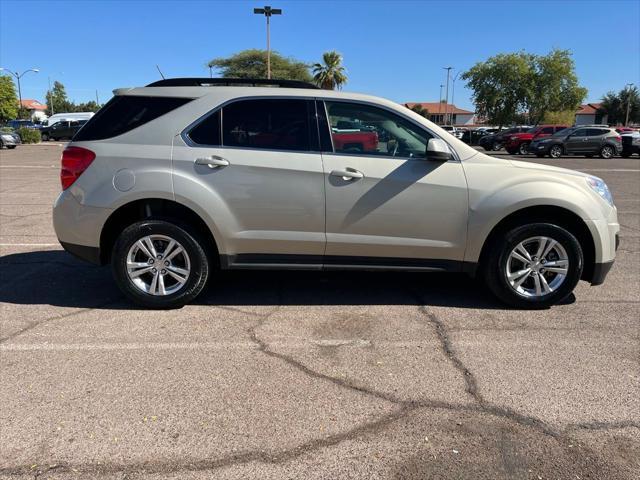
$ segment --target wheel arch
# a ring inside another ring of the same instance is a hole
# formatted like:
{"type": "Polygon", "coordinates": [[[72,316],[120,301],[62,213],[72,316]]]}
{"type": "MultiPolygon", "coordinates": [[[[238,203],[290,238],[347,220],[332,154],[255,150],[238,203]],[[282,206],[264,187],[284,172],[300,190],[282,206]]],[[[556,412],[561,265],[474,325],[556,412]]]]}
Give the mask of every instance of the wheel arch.
{"type": "Polygon", "coordinates": [[[487,260],[488,254],[493,245],[503,234],[512,229],[525,224],[541,222],[550,223],[563,227],[573,234],[581,245],[584,257],[584,267],[581,279],[589,281],[593,276],[595,264],[595,244],[593,236],[585,221],[577,214],[566,208],[554,205],[540,205],[523,208],[511,213],[497,223],[486,238],[483,244],[478,261],[478,267],[482,269],[487,260]]]}
{"type": "Polygon", "coordinates": [[[201,216],[192,209],[182,204],[169,199],[155,198],[134,200],[123,205],[112,212],[103,226],[100,237],[100,263],[105,264],[110,262],[112,249],[119,234],[123,229],[135,222],[150,218],[169,220],[173,220],[178,224],[189,226],[201,237],[206,244],[202,246],[207,253],[211,253],[210,260],[217,263],[219,256],[218,244],[213,233],[201,216]]]}

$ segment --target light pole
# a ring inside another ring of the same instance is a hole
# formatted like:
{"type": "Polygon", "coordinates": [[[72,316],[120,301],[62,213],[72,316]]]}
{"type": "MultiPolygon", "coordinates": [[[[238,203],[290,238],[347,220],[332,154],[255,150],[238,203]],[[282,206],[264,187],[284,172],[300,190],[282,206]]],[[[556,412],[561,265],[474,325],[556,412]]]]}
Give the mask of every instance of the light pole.
{"type": "Polygon", "coordinates": [[[627,90],[627,105],[625,121],[625,126],[628,126],[630,108],[631,96],[631,88],[634,84],[632,83],[628,83],[630,84],[626,84],[627,90]]]}
{"type": "Polygon", "coordinates": [[[455,86],[455,82],[461,72],[462,71],[458,71],[452,80],[452,92],[451,103],[454,108],[455,106],[454,102],[455,86]]]}
{"type": "Polygon", "coordinates": [[[442,90],[444,86],[443,84],[440,84],[440,90],[438,106],[438,119],[439,123],[441,123],[440,118],[441,109],[442,101],[442,90]]]}
{"type": "Polygon", "coordinates": [[[449,96],[448,98],[449,87],[450,69],[451,71],[452,67],[443,67],[443,69],[447,70],[446,92],[445,97],[446,95],[445,104],[445,125],[447,125],[448,102],[449,96]]]}
{"type": "Polygon", "coordinates": [[[17,71],[15,72],[5,68],[1,67],[0,66],[0,71],[6,71],[13,75],[17,80],[19,99],[19,112],[22,108],[21,87],[20,80],[22,76],[29,72],[39,73],[39,69],[35,68],[29,69],[21,73],[17,71]]]}
{"type": "Polygon", "coordinates": [[[265,6],[264,8],[254,8],[254,14],[260,14],[266,16],[267,36],[267,79],[271,79],[270,51],[270,17],[273,15],[282,15],[282,9],[275,9],[269,6],[265,6]]]}

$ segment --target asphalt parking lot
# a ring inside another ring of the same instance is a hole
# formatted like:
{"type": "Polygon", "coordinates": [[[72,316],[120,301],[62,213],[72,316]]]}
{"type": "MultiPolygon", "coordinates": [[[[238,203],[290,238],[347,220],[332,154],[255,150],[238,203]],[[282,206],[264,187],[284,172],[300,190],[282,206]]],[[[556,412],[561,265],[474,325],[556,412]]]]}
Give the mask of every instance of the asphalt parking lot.
{"type": "Polygon", "coordinates": [[[639,158],[607,160],[579,158],[528,160],[580,169],[604,178],[610,184],[619,212],[622,240],[616,263],[604,286],[592,287],[582,282],[569,302],[545,311],[512,311],[495,302],[479,284],[463,276],[428,274],[273,272],[222,273],[195,304],[176,311],[146,311],[130,307],[113,284],[109,270],[82,263],[61,250],[51,227],[50,207],[59,191],[58,160],[62,146],[51,144],[0,151],[0,478],[217,479],[459,478],[588,479],[638,478],[640,467],[640,162],[639,158]]]}

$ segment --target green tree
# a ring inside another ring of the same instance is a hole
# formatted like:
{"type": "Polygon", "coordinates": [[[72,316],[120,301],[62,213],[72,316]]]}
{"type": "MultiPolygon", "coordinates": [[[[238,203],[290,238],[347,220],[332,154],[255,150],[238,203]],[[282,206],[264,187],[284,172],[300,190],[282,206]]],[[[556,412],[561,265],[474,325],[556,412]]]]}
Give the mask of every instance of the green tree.
{"type": "Polygon", "coordinates": [[[4,123],[9,120],[15,119],[18,113],[18,100],[14,83],[12,78],[7,75],[0,75],[0,122],[4,123]]]}
{"type": "Polygon", "coordinates": [[[337,51],[328,51],[323,54],[322,63],[317,63],[313,64],[312,69],[315,83],[320,87],[327,90],[341,89],[343,85],[347,82],[346,70],[342,63],[343,58],[337,51]]]}
{"type": "Polygon", "coordinates": [[[526,105],[527,93],[527,80],[530,76],[530,66],[527,55],[523,53],[497,54],[484,62],[478,62],[469,70],[463,73],[461,77],[473,92],[472,97],[476,107],[476,113],[481,117],[485,117],[488,123],[501,126],[510,124],[515,118],[517,114],[522,112],[526,105]]]}
{"type": "Polygon", "coordinates": [[[74,111],[74,104],[68,100],[65,87],[61,82],[55,81],[52,89],[47,91],[46,94],[47,109],[45,113],[49,116],[52,115],[52,103],[53,105],[53,113],[65,113],[74,111]]]}
{"type": "Polygon", "coordinates": [[[568,110],[557,112],[547,112],[543,118],[542,122],[546,124],[567,125],[573,125],[575,121],[575,109],[570,109],[572,110],[568,110]]]}
{"type": "Polygon", "coordinates": [[[421,105],[419,103],[407,108],[418,114],[426,118],[430,117],[429,116],[429,111],[421,105]]]}
{"type": "Polygon", "coordinates": [[[577,77],[575,73],[575,65],[570,52],[565,50],[554,49],[548,55],[527,55],[529,64],[528,91],[526,102],[531,120],[535,124],[540,123],[548,112],[575,111],[587,95],[587,89],[579,86],[577,77]]]}
{"type": "Polygon", "coordinates": [[[634,87],[622,89],[619,93],[609,92],[602,97],[601,108],[608,116],[607,121],[612,125],[624,124],[626,120],[627,106],[629,107],[629,123],[640,123],[640,96],[637,87],[634,87]]]}
{"type": "Polygon", "coordinates": [[[81,103],[74,105],[74,110],[72,111],[79,112],[96,112],[101,106],[94,101],[89,101],[87,102],[81,103]]]}
{"type": "Polygon", "coordinates": [[[586,97],[587,90],[579,86],[574,63],[568,50],[553,50],[549,54],[541,56],[522,52],[496,55],[483,62],[479,62],[461,76],[472,90],[477,112],[480,116],[486,117],[489,122],[500,126],[508,124],[515,120],[522,112],[527,111],[531,123],[538,124],[550,112],[562,112],[575,110],[586,97]]]}
{"type": "MultiPolygon", "coordinates": [[[[227,58],[214,58],[206,66],[218,69],[222,77],[227,78],[266,78],[267,74],[267,50],[252,49],[239,52],[227,58]]],[[[281,79],[296,80],[310,82],[312,79],[308,70],[309,66],[307,64],[294,59],[284,57],[275,51],[271,51],[271,74],[273,79],[281,79]]]]}

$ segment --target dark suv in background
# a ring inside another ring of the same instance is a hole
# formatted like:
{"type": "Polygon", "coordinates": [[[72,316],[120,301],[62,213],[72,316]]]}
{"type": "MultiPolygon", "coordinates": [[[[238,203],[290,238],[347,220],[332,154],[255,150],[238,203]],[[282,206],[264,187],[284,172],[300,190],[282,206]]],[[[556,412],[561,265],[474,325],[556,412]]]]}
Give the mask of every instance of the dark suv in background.
{"type": "Polygon", "coordinates": [[[41,130],[41,137],[43,141],[52,140],[58,140],[64,138],[72,139],[75,134],[88,120],[63,120],[61,121],[57,122],[50,126],[44,127],[41,130]]]}
{"type": "Polygon", "coordinates": [[[584,155],[588,157],[599,155],[601,158],[608,159],[620,153],[622,146],[620,135],[614,130],[610,128],[598,127],[574,127],[562,130],[550,137],[539,139],[534,139],[529,146],[529,151],[538,157],[542,157],[548,155],[552,158],[557,158],[563,155],[584,155]]]}
{"type": "Polygon", "coordinates": [[[512,134],[521,133],[528,131],[531,127],[529,126],[519,126],[513,127],[507,130],[484,136],[479,140],[478,144],[488,151],[496,151],[500,150],[503,146],[505,137],[512,134]]]}

